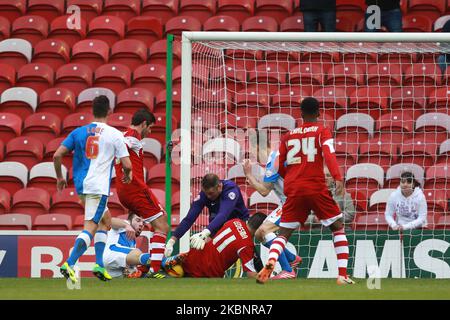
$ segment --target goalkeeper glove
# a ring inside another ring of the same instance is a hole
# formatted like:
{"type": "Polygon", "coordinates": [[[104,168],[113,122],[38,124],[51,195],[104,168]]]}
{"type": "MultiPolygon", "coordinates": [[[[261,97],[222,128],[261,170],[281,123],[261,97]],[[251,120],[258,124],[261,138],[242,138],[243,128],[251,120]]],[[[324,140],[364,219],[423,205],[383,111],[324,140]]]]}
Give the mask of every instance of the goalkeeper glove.
{"type": "Polygon", "coordinates": [[[173,251],[173,246],[175,243],[176,242],[175,239],[171,238],[167,243],[165,247],[164,255],[167,257],[171,256],[173,251]]]}
{"type": "Polygon", "coordinates": [[[201,250],[203,249],[205,245],[206,239],[210,234],[211,233],[208,229],[204,229],[202,232],[195,234],[190,238],[190,243],[192,248],[196,249],[201,250]]]}

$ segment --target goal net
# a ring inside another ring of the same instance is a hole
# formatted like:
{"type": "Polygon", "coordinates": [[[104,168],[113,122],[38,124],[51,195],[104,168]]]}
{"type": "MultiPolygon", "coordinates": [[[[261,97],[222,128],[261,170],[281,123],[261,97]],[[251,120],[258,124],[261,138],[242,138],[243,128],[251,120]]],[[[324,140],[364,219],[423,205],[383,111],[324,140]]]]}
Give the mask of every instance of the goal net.
{"type": "MultiPolygon", "coordinates": [[[[298,33],[232,33],[184,32],[182,42],[181,196],[180,206],[181,220],[187,213],[191,202],[201,190],[200,181],[205,173],[216,173],[220,178],[234,180],[239,185],[251,214],[260,211],[268,214],[281,203],[273,192],[264,198],[246,183],[241,161],[247,157],[253,162],[254,175],[262,180],[269,150],[277,150],[281,136],[289,130],[301,125],[300,104],[304,97],[314,96],[321,104],[320,120],[333,132],[336,153],[348,195],[339,203],[344,211],[346,233],[350,245],[349,274],[358,278],[378,275],[382,277],[427,277],[450,278],[450,216],[448,210],[450,187],[448,164],[450,120],[448,102],[447,71],[437,62],[450,53],[445,41],[450,42],[450,35],[432,34],[298,33]],[[412,171],[426,198],[428,210],[426,227],[401,232],[390,230],[384,216],[387,198],[399,185],[400,173],[405,170],[412,171]]],[[[291,247],[303,257],[303,263],[298,272],[299,277],[337,277],[337,264],[331,233],[311,216],[306,224],[290,238],[291,247]]],[[[208,226],[208,216],[205,210],[191,229],[191,234],[208,226]]],[[[181,239],[180,250],[187,251],[189,247],[188,234],[181,239]]],[[[267,248],[260,247],[263,263],[267,258],[267,248]]]]}

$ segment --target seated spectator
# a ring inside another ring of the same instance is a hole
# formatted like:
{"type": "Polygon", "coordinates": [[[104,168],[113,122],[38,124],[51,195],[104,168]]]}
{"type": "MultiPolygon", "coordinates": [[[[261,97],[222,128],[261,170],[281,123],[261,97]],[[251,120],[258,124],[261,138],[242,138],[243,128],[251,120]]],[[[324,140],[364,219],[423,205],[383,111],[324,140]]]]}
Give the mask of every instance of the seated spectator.
{"type": "Polygon", "coordinates": [[[427,226],[427,203],[423,192],[420,188],[415,180],[412,172],[406,171],[400,175],[400,186],[390,196],[387,203],[385,214],[386,221],[393,230],[405,230],[414,229],[427,226]]]}
{"type": "Polygon", "coordinates": [[[336,32],[336,0],[302,0],[300,3],[300,9],[303,13],[304,27],[304,32],[315,32],[319,31],[319,23],[321,27],[321,31],[328,32],[336,32]]]}
{"type": "MultiPolygon", "coordinates": [[[[400,7],[400,0],[365,0],[368,8],[372,5],[377,5],[380,9],[380,27],[384,27],[390,32],[402,32],[402,13],[400,7]]],[[[372,25],[376,22],[376,16],[374,17],[374,12],[372,11],[366,12],[365,17],[365,32],[376,32],[381,30],[372,25]]]]}

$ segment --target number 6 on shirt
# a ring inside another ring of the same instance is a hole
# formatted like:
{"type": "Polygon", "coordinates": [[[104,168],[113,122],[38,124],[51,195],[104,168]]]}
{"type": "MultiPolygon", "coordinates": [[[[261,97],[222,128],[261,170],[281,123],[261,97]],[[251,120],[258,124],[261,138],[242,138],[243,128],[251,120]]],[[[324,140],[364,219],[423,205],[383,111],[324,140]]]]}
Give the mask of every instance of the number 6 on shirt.
{"type": "Polygon", "coordinates": [[[98,155],[99,151],[99,136],[89,136],[86,142],[86,146],[85,153],[87,159],[96,159],[98,155]]]}
{"type": "Polygon", "coordinates": [[[288,147],[294,146],[288,152],[286,158],[287,165],[297,164],[301,164],[301,157],[297,157],[297,156],[301,149],[302,153],[307,156],[307,162],[314,162],[316,153],[317,155],[317,150],[315,146],[315,137],[311,137],[307,138],[299,139],[292,139],[287,142],[288,147]]]}

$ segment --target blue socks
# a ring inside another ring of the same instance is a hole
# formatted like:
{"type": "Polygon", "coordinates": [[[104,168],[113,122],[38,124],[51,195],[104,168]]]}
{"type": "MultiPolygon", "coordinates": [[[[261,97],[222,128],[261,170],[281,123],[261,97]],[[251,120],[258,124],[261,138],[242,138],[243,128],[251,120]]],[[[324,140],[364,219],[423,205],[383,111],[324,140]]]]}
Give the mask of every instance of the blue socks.
{"type": "Polygon", "coordinates": [[[150,254],[148,253],[144,253],[140,255],[139,260],[140,264],[143,265],[149,266],[150,264],[149,265],[150,254]]]}
{"type": "Polygon", "coordinates": [[[82,256],[87,249],[89,247],[93,237],[88,231],[84,230],[77,236],[74,247],[71,253],[67,262],[70,267],[73,267],[81,256],[82,256]]]}
{"type": "Polygon", "coordinates": [[[95,252],[96,256],[96,264],[103,268],[104,266],[103,259],[103,255],[106,243],[107,237],[107,232],[102,230],[96,232],[94,239],[95,252]]]}

